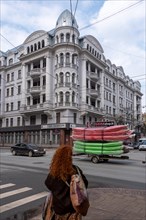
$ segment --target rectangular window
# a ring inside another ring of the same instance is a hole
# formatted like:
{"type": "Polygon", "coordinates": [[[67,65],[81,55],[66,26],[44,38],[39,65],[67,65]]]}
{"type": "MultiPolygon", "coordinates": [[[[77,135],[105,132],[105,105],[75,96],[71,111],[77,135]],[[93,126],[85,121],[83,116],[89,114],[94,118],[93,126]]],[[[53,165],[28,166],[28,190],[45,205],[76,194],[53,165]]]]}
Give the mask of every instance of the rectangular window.
{"type": "Polygon", "coordinates": [[[9,97],[9,87],[7,90],[7,97],[9,97]]]}
{"type": "Polygon", "coordinates": [[[109,93],[109,101],[111,101],[111,93],[109,93]]]}
{"type": "Polygon", "coordinates": [[[57,113],[56,114],[56,123],[60,123],[60,112],[59,112],[57,113]]]}
{"type": "Polygon", "coordinates": [[[87,124],[86,123],[86,116],[83,116],[83,125],[87,124]]]}
{"type": "Polygon", "coordinates": [[[9,119],[6,119],[6,127],[10,126],[9,125],[9,119]]]}
{"type": "Polygon", "coordinates": [[[13,111],[13,103],[11,103],[11,111],[13,111]]]}
{"type": "Polygon", "coordinates": [[[106,92],[106,100],[108,100],[108,92],[106,92]]]}
{"type": "Polygon", "coordinates": [[[14,89],[15,88],[11,87],[11,96],[15,95],[14,94],[14,89]]]}
{"type": "Polygon", "coordinates": [[[43,94],[43,103],[46,102],[46,94],[43,94]]]}
{"type": "Polygon", "coordinates": [[[46,66],[46,58],[44,58],[43,61],[43,68],[47,67],[46,66]]]}
{"type": "Polygon", "coordinates": [[[77,122],[77,113],[74,113],[73,116],[73,123],[76,124],[77,122]]]}
{"type": "Polygon", "coordinates": [[[17,126],[20,126],[20,117],[17,117],[17,126]]]}
{"type": "Polygon", "coordinates": [[[7,82],[11,81],[10,80],[10,74],[7,74],[7,82]]]}
{"type": "Polygon", "coordinates": [[[30,89],[31,87],[31,81],[29,79],[27,82],[27,89],[30,89]]]}
{"type": "Polygon", "coordinates": [[[47,115],[43,114],[42,116],[41,114],[41,124],[47,124],[47,115]]]}
{"type": "Polygon", "coordinates": [[[21,94],[21,85],[19,85],[18,88],[18,94],[21,94]]]}
{"type": "Polygon", "coordinates": [[[10,126],[13,127],[13,118],[10,118],[10,126]]]}
{"type": "Polygon", "coordinates": [[[113,83],[113,90],[115,93],[115,83],[113,83]]]}
{"type": "Polygon", "coordinates": [[[106,114],[108,114],[108,106],[106,106],[106,114]]]}
{"type": "Polygon", "coordinates": [[[21,79],[21,70],[18,70],[18,79],[21,79]]]}
{"type": "Polygon", "coordinates": [[[30,125],[35,125],[36,123],[36,116],[34,115],[30,117],[30,125]]]}
{"type": "Polygon", "coordinates": [[[12,72],[11,75],[11,81],[14,81],[14,72],[12,72]]]}
{"type": "Polygon", "coordinates": [[[21,101],[18,101],[17,105],[17,109],[20,110],[21,101]]]}
{"type": "Polygon", "coordinates": [[[30,105],[30,97],[27,97],[27,105],[30,105]]]}
{"type": "Polygon", "coordinates": [[[115,105],[115,99],[116,101],[114,94],[113,96],[113,102],[115,105]]]}
{"type": "Polygon", "coordinates": [[[6,110],[8,113],[9,109],[9,103],[7,103],[6,106],[6,110]]]}
{"type": "Polygon", "coordinates": [[[46,76],[43,76],[43,86],[47,85],[46,84],[46,76]]]}

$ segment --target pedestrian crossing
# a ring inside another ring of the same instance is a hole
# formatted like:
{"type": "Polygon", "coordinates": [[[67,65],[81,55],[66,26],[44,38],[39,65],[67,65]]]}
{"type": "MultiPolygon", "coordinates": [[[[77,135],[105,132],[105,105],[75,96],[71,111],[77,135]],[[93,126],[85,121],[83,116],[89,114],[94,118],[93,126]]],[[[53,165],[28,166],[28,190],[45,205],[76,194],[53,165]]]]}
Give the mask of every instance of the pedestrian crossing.
{"type": "Polygon", "coordinates": [[[41,192],[34,194],[33,189],[29,187],[26,186],[21,188],[18,188],[16,184],[10,183],[1,184],[3,183],[1,181],[0,183],[0,188],[1,192],[0,197],[0,214],[10,210],[18,207],[32,202],[42,198],[48,195],[48,192],[46,191],[41,192]],[[27,192],[32,192],[32,194],[28,193],[30,194],[28,196],[27,192]],[[7,202],[5,205],[5,199],[10,202],[7,202]],[[17,199],[17,195],[19,195],[19,199],[17,199]],[[11,201],[9,201],[9,199],[11,196],[11,201]],[[22,193],[22,197],[21,195],[22,193]],[[24,195],[25,193],[25,197],[24,195]],[[4,191],[6,192],[3,192],[4,191]]]}

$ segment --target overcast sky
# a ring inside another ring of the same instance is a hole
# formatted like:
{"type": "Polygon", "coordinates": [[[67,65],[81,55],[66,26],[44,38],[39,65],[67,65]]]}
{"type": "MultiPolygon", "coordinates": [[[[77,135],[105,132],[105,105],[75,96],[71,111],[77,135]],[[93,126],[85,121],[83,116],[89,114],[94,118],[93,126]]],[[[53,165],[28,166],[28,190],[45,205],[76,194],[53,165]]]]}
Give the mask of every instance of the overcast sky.
{"type": "MultiPolygon", "coordinates": [[[[146,106],[146,68],[145,64],[146,60],[145,35],[145,25],[146,9],[145,0],[138,1],[136,0],[111,0],[107,1],[99,0],[60,0],[41,0],[37,1],[33,0],[0,0],[1,20],[1,50],[5,52],[23,43],[28,36],[35,31],[40,30],[50,31],[50,30],[55,28],[58,17],[65,9],[69,9],[75,16],[78,26],[79,26],[80,36],[83,36],[89,34],[94,36],[99,41],[103,48],[106,59],[110,59],[112,63],[118,66],[122,66],[126,75],[127,75],[134,80],[138,80],[141,83],[143,96],[142,101],[142,106],[146,106]]],[[[142,110],[146,112],[146,107],[142,110]]]]}

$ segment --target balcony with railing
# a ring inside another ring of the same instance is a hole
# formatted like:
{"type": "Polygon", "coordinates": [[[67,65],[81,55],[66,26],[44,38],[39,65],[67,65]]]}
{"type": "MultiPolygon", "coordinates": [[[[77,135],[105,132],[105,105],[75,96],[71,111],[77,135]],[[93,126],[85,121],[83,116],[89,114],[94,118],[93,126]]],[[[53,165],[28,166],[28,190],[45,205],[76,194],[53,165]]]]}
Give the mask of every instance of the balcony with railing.
{"type": "Polygon", "coordinates": [[[60,103],[55,103],[55,108],[68,108],[68,107],[72,109],[73,108],[78,108],[78,104],[77,103],[67,102],[58,102],[60,103]]]}
{"type": "Polygon", "coordinates": [[[86,103],[87,104],[81,104],[80,107],[79,106],[81,112],[83,113],[84,112],[89,113],[87,112],[100,115],[103,115],[103,112],[102,112],[100,107],[96,107],[92,105],[90,105],[86,103]]]}
{"type": "Polygon", "coordinates": [[[30,92],[32,96],[39,95],[41,91],[41,90],[40,86],[34,86],[30,88],[30,92]]]}
{"type": "Polygon", "coordinates": [[[88,95],[98,98],[96,97],[101,98],[100,92],[98,90],[94,89],[87,89],[87,94],[90,94],[88,95]]]}
{"type": "Polygon", "coordinates": [[[20,111],[20,113],[26,114],[24,113],[38,112],[42,112],[49,109],[51,110],[53,108],[53,104],[52,103],[48,103],[44,102],[45,103],[40,103],[33,105],[25,105],[21,106],[20,111]]]}
{"type": "Polygon", "coordinates": [[[30,76],[33,78],[40,77],[41,73],[41,69],[39,68],[35,68],[30,71],[30,76]]]}
{"type": "Polygon", "coordinates": [[[87,71],[87,76],[88,76],[93,80],[97,82],[98,81],[100,81],[100,77],[98,76],[96,72],[91,72],[87,71]]]}

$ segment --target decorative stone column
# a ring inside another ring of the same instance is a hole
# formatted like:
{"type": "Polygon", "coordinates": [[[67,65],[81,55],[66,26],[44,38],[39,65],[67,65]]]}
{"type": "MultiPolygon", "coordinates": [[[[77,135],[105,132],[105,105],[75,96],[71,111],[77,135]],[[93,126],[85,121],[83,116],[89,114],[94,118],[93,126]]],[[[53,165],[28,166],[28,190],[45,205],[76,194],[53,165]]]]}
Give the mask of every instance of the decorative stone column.
{"type": "Polygon", "coordinates": [[[81,102],[85,104],[86,102],[86,60],[84,56],[82,59],[81,69],[81,73],[82,73],[80,80],[82,81],[80,81],[81,85],[81,89],[80,87],[81,91],[81,95],[82,99],[81,102]]]}
{"type": "Polygon", "coordinates": [[[48,102],[49,103],[51,99],[51,90],[53,79],[51,79],[52,75],[51,77],[51,56],[49,55],[47,56],[46,57],[46,102],[48,102]]]}
{"type": "Polygon", "coordinates": [[[26,98],[25,96],[26,90],[26,83],[25,70],[25,64],[22,64],[22,105],[23,107],[26,103],[26,99],[25,101],[26,98]]]}

